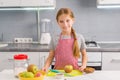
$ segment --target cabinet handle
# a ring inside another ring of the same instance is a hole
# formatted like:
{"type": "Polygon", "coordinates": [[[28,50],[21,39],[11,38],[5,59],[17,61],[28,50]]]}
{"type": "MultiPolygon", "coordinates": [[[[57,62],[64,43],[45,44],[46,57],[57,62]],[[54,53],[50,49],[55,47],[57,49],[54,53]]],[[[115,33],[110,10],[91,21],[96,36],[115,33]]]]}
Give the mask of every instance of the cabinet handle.
{"type": "Polygon", "coordinates": [[[8,61],[14,61],[14,59],[10,58],[9,57],[8,61]]]}
{"type": "Polygon", "coordinates": [[[120,63],[120,59],[113,59],[112,58],[111,63],[120,63]]]}

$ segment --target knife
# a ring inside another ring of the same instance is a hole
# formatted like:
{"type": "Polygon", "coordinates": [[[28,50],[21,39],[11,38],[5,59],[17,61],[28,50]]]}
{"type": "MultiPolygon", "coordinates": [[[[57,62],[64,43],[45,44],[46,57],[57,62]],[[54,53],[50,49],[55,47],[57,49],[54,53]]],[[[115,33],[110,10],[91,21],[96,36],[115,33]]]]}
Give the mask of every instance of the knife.
{"type": "Polygon", "coordinates": [[[62,72],[59,71],[54,69],[50,69],[51,72],[60,73],[62,72]]]}

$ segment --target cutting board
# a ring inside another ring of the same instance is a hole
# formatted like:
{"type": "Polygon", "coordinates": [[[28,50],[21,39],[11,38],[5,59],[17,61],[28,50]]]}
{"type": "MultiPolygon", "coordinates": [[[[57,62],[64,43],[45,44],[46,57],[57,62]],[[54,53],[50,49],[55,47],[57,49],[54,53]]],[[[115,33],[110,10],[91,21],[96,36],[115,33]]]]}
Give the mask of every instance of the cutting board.
{"type": "MultiPolygon", "coordinates": [[[[69,73],[65,73],[64,70],[58,70],[59,72],[64,74],[64,76],[69,77],[79,76],[83,74],[83,73],[78,70],[73,70],[73,71],[69,73]]],[[[49,70],[46,76],[51,76],[52,77],[56,76],[57,73],[50,71],[49,70]]]]}

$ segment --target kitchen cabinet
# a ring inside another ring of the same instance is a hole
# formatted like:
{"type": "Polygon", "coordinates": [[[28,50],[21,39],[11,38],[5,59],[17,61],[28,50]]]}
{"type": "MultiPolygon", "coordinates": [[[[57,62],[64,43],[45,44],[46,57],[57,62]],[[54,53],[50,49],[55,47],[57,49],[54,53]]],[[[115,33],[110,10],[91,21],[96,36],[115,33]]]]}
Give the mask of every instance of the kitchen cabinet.
{"type": "Polygon", "coordinates": [[[55,6],[55,0],[21,0],[21,5],[19,6],[39,6],[37,7],[42,6],[40,7],[47,6],[55,6]]]}
{"type": "Polygon", "coordinates": [[[14,64],[13,56],[16,54],[20,54],[18,53],[23,54],[27,54],[29,59],[27,60],[29,60],[29,64],[36,64],[38,67],[40,65],[39,60],[39,58],[40,52],[0,52],[0,71],[4,70],[5,69],[13,69],[13,62],[14,64]]]}
{"type": "Polygon", "coordinates": [[[20,0],[0,0],[0,7],[5,7],[5,6],[7,7],[10,6],[8,7],[12,6],[10,7],[15,6],[20,6],[20,0]]]}
{"type": "MultiPolygon", "coordinates": [[[[87,61],[87,66],[101,66],[102,61],[101,58],[101,52],[87,52],[88,62],[87,61]]],[[[81,63],[81,59],[83,59],[82,58],[78,59],[79,65],[81,63]]],[[[81,57],[82,57],[82,56],[81,55],[81,57]]]]}
{"type": "Polygon", "coordinates": [[[56,1],[54,0],[0,0],[0,7],[44,7],[48,6],[49,7],[55,7],[56,3],[56,1]]]}
{"type": "Polygon", "coordinates": [[[102,52],[102,70],[120,70],[120,52],[102,52]]]}
{"type": "Polygon", "coordinates": [[[40,65],[40,70],[44,65],[46,60],[49,54],[49,52],[40,52],[40,61],[39,59],[40,63],[39,61],[40,65]]]}
{"type": "MultiPolygon", "coordinates": [[[[9,59],[10,55],[9,54],[11,53],[5,52],[0,52],[0,71],[2,71],[4,69],[13,68],[13,61],[10,61],[10,57],[9,59]]],[[[11,58],[12,58],[12,57],[11,56],[11,58]]]]}

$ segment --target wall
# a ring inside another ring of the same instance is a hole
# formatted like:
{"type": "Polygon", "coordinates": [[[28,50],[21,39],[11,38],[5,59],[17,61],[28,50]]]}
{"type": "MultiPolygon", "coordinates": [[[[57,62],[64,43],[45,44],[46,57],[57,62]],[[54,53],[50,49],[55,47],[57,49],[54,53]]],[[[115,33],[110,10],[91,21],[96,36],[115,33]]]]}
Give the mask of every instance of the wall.
{"type": "MultiPolygon", "coordinates": [[[[59,8],[64,7],[68,7],[72,9],[74,13],[75,17],[75,22],[74,27],[77,32],[83,34],[86,40],[106,41],[120,41],[120,23],[119,25],[120,17],[120,9],[97,9],[96,6],[96,0],[61,0],[57,0],[57,5],[55,10],[48,10],[40,11],[40,19],[46,18],[50,18],[52,22],[52,23],[50,27],[50,32],[60,33],[60,30],[56,22],[56,12],[57,12],[59,8]]],[[[0,36],[3,32],[3,35],[4,41],[13,41],[14,37],[32,37],[36,42],[37,38],[37,29],[36,16],[36,12],[34,11],[0,11],[0,36]]]]}

